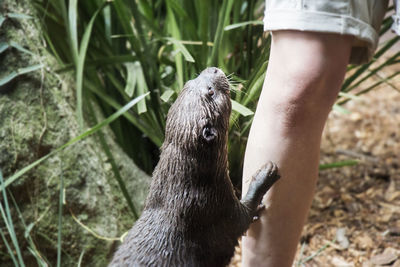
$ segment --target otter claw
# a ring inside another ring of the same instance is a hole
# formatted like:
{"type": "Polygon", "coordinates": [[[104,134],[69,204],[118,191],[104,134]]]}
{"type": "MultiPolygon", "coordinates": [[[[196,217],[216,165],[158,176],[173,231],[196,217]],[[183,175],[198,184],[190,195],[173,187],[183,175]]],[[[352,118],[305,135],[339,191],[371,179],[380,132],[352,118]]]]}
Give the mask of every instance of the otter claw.
{"type": "Polygon", "coordinates": [[[259,220],[260,214],[265,208],[265,205],[261,203],[262,204],[259,204],[257,208],[255,213],[257,213],[253,216],[252,221],[254,222],[258,220],[259,220]]]}

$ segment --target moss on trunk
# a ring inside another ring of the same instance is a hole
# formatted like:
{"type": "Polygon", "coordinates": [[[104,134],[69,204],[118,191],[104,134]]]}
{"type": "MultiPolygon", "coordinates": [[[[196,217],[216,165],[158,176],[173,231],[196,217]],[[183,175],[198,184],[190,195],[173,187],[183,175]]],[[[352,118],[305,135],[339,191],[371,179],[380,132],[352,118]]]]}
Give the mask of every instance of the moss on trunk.
{"type": "MultiPolygon", "coordinates": [[[[80,255],[84,251],[83,262],[85,266],[105,266],[118,242],[99,239],[82,226],[84,225],[100,236],[114,238],[120,236],[132,226],[133,216],[125,216],[130,212],[115,179],[109,161],[98,140],[98,136],[94,135],[60,152],[32,170],[8,187],[8,193],[13,195],[21,212],[27,227],[24,227],[14,207],[12,211],[13,220],[16,225],[18,238],[26,265],[35,267],[36,261],[29,250],[26,234],[31,236],[40,253],[51,266],[55,265],[57,254],[58,208],[60,184],[60,178],[63,177],[66,203],[63,207],[62,226],[62,266],[76,266],[80,255]]],[[[57,64],[44,48],[39,24],[33,13],[29,1],[4,0],[0,8],[0,14],[15,13],[32,15],[34,19],[6,19],[0,29],[0,42],[14,41],[35,55],[26,54],[16,49],[9,49],[1,54],[0,77],[4,77],[14,69],[43,63],[44,68],[20,77],[0,88],[0,168],[6,178],[22,168],[60,146],[79,134],[78,126],[74,107],[74,83],[71,72],[64,75],[56,74],[57,64]]],[[[104,132],[108,144],[135,204],[140,211],[151,179],[135,165],[123,152],[113,140],[110,132],[107,128],[104,132]]],[[[12,262],[2,239],[0,245],[0,266],[11,266],[12,262]]],[[[8,241],[11,242],[3,220],[0,216],[0,226],[8,241]]]]}

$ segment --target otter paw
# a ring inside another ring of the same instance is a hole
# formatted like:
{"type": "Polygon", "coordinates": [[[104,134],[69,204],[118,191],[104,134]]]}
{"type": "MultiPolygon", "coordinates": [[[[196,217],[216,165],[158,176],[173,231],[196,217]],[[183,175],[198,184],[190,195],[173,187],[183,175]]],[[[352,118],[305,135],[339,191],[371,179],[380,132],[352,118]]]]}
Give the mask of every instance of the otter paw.
{"type": "Polygon", "coordinates": [[[254,180],[261,180],[260,182],[265,179],[272,179],[277,177],[275,176],[279,176],[278,173],[278,168],[276,164],[270,161],[264,165],[258,170],[254,176],[254,180]]]}
{"type": "Polygon", "coordinates": [[[276,164],[270,161],[261,167],[256,173],[253,177],[250,187],[257,188],[257,195],[264,195],[271,187],[280,177],[278,173],[278,168],[276,164]]]}
{"type": "Polygon", "coordinates": [[[252,214],[258,214],[260,210],[257,208],[266,192],[270,189],[273,184],[280,178],[276,164],[272,163],[273,162],[269,162],[261,167],[256,173],[253,177],[248,189],[247,193],[242,200],[242,203],[248,207],[252,214]]]}

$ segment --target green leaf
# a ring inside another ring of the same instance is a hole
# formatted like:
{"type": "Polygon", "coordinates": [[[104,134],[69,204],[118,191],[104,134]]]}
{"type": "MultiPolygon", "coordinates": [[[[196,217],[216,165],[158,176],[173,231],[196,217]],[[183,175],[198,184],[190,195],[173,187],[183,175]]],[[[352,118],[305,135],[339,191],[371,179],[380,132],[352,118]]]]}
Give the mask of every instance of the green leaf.
{"type": "Polygon", "coordinates": [[[127,70],[127,74],[126,85],[124,90],[129,97],[132,97],[134,93],[134,90],[136,86],[137,80],[137,75],[135,72],[136,69],[135,64],[139,64],[138,62],[134,62],[134,63],[129,62],[124,64],[127,70]]]}
{"type": "Polygon", "coordinates": [[[343,97],[355,100],[359,99],[360,98],[356,95],[348,93],[343,92],[339,92],[339,96],[342,97],[343,97]]]}
{"type": "Polygon", "coordinates": [[[60,184],[59,201],[58,220],[58,225],[57,244],[57,267],[60,267],[61,265],[61,247],[62,227],[62,213],[63,209],[64,191],[64,184],[63,175],[61,172],[60,179],[60,184]]]}
{"type": "Polygon", "coordinates": [[[254,112],[249,109],[241,104],[233,100],[231,100],[232,104],[232,110],[233,110],[237,112],[246,117],[254,114],[254,112]]]}
{"type": "MultiPolygon", "coordinates": [[[[179,29],[178,24],[176,20],[176,16],[174,16],[173,8],[174,4],[175,1],[171,0],[167,0],[166,3],[167,14],[166,19],[166,24],[168,32],[173,38],[174,40],[178,40],[182,39],[181,37],[182,31],[179,29]]],[[[180,55],[184,53],[177,53],[175,56],[175,64],[177,76],[178,86],[180,88],[182,88],[184,83],[184,77],[182,55],[180,55]]],[[[174,49],[182,51],[182,48],[179,48],[178,45],[174,44],[174,49]]]]}
{"type": "Polygon", "coordinates": [[[86,131],[80,135],[72,139],[65,144],[46,155],[25,167],[18,171],[13,175],[6,180],[4,184],[0,188],[1,192],[2,191],[19,178],[24,174],[44,161],[50,157],[61,151],[71,145],[91,135],[110,123],[116,119],[148,95],[148,93],[136,98],[131,101],[106,119],[86,131]]]}
{"type": "Polygon", "coordinates": [[[358,164],[359,162],[356,160],[348,160],[346,161],[341,161],[332,163],[324,164],[320,164],[319,166],[319,170],[322,170],[334,168],[338,168],[348,166],[353,166],[358,164]]]}
{"type": "Polygon", "coordinates": [[[174,38],[168,37],[164,39],[166,39],[175,45],[178,50],[178,51],[182,53],[186,61],[191,62],[195,62],[194,58],[192,56],[183,44],[182,42],[174,38]]]}
{"type": "MultiPolygon", "coordinates": [[[[159,148],[162,144],[163,138],[164,136],[159,134],[155,134],[154,131],[155,127],[144,122],[140,116],[136,116],[130,113],[125,113],[123,116],[130,122],[147,136],[148,136],[151,141],[159,148]]],[[[95,86],[88,84],[88,89],[95,93],[105,104],[115,109],[117,109],[121,108],[121,106],[117,101],[100,90],[95,86]]]]}
{"type": "Polygon", "coordinates": [[[21,19],[33,19],[33,17],[25,14],[15,13],[7,13],[6,16],[10,18],[21,19]]]}
{"type": "MultiPolygon", "coordinates": [[[[137,91],[137,94],[140,95],[149,92],[149,91],[144,74],[142,64],[141,66],[140,62],[136,61],[131,66],[130,73],[128,73],[128,81],[133,83],[130,86],[133,88],[125,88],[125,92],[127,89],[132,90],[132,96],[135,89],[136,87],[137,91]],[[131,77],[130,76],[131,81],[129,81],[129,74],[131,77]]],[[[139,102],[137,106],[138,112],[138,114],[146,113],[147,109],[145,98],[143,100],[139,102]]]]}
{"type": "Polygon", "coordinates": [[[38,64],[36,65],[30,66],[23,68],[19,68],[17,71],[19,75],[23,75],[24,74],[35,71],[44,67],[44,65],[42,64],[38,64]]]}
{"type": "Polygon", "coordinates": [[[18,263],[14,255],[14,253],[7,240],[1,228],[0,229],[0,234],[2,238],[3,242],[5,245],[7,249],[8,253],[8,254],[11,258],[14,264],[14,266],[18,266],[18,263]]]}
{"type": "Polygon", "coordinates": [[[334,104],[333,106],[333,110],[346,115],[350,114],[352,113],[348,110],[337,104],[334,104]]]}
{"type": "MultiPolygon", "coordinates": [[[[145,78],[143,72],[143,70],[140,66],[140,69],[138,69],[138,77],[137,84],[138,94],[143,94],[148,92],[149,90],[147,86],[145,78]]],[[[147,110],[146,102],[144,98],[143,100],[138,103],[138,114],[141,114],[146,112],[147,110]]]]}
{"type": "Polygon", "coordinates": [[[31,231],[35,225],[34,223],[30,223],[25,229],[24,236],[26,238],[28,238],[30,234],[31,231]]]}
{"type": "Polygon", "coordinates": [[[83,250],[80,255],[78,262],[78,265],[76,266],[81,267],[82,262],[85,251],[83,250]]]}
{"type": "Polygon", "coordinates": [[[17,43],[13,41],[11,41],[10,44],[11,47],[13,47],[22,52],[25,53],[32,55],[33,55],[35,54],[30,51],[24,48],[17,43]]]}
{"type": "Polygon", "coordinates": [[[9,82],[15,78],[21,75],[37,70],[42,68],[44,66],[41,64],[37,64],[39,65],[35,65],[24,68],[21,68],[16,71],[13,71],[10,73],[1,78],[0,79],[0,87],[5,85],[5,84],[9,82]]]}
{"type": "Polygon", "coordinates": [[[0,78],[0,87],[4,86],[4,85],[12,80],[19,75],[18,74],[16,71],[12,71],[12,72],[8,74],[3,77],[0,78]]]}
{"type": "MultiPolygon", "coordinates": [[[[9,234],[15,250],[16,251],[19,264],[18,266],[25,267],[17,237],[16,236],[15,230],[8,201],[7,194],[5,190],[2,191],[4,205],[4,209],[3,210],[3,206],[0,201],[0,210],[7,230],[9,234]]],[[[0,171],[0,184],[2,188],[5,183],[4,182],[4,181],[1,170],[0,171]]]]}
{"type": "Polygon", "coordinates": [[[2,53],[9,48],[9,47],[8,43],[4,42],[0,42],[0,53],[2,53]]]}
{"type": "MultiPolygon", "coordinates": [[[[83,77],[84,66],[86,54],[94,22],[97,16],[102,9],[106,6],[107,2],[104,2],[96,11],[92,17],[89,23],[84,32],[80,45],[76,69],[76,80],[77,102],[77,110],[78,122],[81,130],[83,130],[83,106],[82,108],[83,103],[82,99],[83,77]]],[[[76,14],[71,14],[70,20],[72,20],[76,14]]],[[[71,0],[71,2],[78,1],[76,0],[71,0]]],[[[76,10],[71,13],[76,13],[76,10]]],[[[75,8],[76,9],[76,5],[75,8]]]]}
{"type": "Polygon", "coordinates": [[[5,17],[0,15],[0,28],[5,20],[5,17]]]}
{"type": "Polygon", "coordinates": [[[76,65],[77,63],[78,65],[78,56],[79,52],[78,47],[78,43],[77,22],[77,6],[78,0],[69,0],[68,13],[69,39],[70,39],[72,54],[76,65]]]}
{"type": "Polygon", "coordinates": [[[111,8],[112,7],[108,6],[104,8],[103,13],[104,22],[105,28],[105,36],[110,43],[111,43],[111,40],[112,24],[111,8]]]}
{"type": "MultiPolygon", "coordinates": [[[[130,55],[117,55],[115,56],[99,57],[95,59],[87,60],[86,59],[85,65],[88,66],[92,66],[96,67],[97,66],[101,66],[103,67],[107,65],[117,65],[123,63],[127,63],[132,62],[137,60],[137,57],[130,55]]],[[[74,63],[69,63],[71,64],[66,64],[59,69],[56,70],[57,73],[60,73],[72,70],[74,67],[74,63]]]]}
{"type": "Polygon", "coordinates": [[[221,46],[223,38],[224,32],[224,27],[228,24],[230,16],[230,14],[234,0],[224,0],[221,8],[219,13],[217,29],[215,34],[214,43],[208,63],[209,66],[217,66],[218,64],[219,53],[221,52],[221,46]]]}
{"type": "Polygon", "coordinates": [[[345,92],[349,91],[354,88],[350,86],[353,82],[359,78],[369,67],[371,65],[387,51],[400,40],[400,36],[395,36],[384,43],[380,48],[374,55],[374,59],[369,62],[365,64],[358,67],[350,76],[345,79],[342,85],[341,91],[345,91],[345,92]]]}
{"type": "Polygon", "coordinates": [[[250,21],[237,23],[229,25],[224,28],[225,31],[227,31],[238,28],[243,27],[249,25],[263,25],[263,21],[257,20],[253,20],[255,21],[250,21]]]}
{"type": "MultiPolygon", "coordinates": [[[[124,64],[127,68],[127,83],[124,90],[130,98],[134,95],[135,89],[137,89],[137,94],[140,95],[149,92],[149,91],[145,78],[143,71],[143,69],[140,63],[141,62],[135,61],[137,62],[129,63],[124,64]]],[[[146,102],[147,101],[143,100],[137,104],[138,111],[138,114],[146,113],[147,109],[146,102]]]]}
{"type": "Polygon", "coordinates": [[[169,89],[167,90],[162,94],[160,98],[165,102],[169,102],[168,101],[170,98],[175,92],[174,90],[169,89]]]}

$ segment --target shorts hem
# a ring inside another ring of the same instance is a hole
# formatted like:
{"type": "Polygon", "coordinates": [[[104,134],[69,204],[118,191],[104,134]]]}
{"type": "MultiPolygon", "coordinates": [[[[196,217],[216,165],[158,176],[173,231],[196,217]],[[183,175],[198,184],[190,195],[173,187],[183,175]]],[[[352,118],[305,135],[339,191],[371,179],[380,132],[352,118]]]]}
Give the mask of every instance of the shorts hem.
{"type": "MultiPolygon", "coordinates": [[[[354,36],[365,44],[363,48],[367,48],[368,52],[362,56],[362,53],[356,53],[358,58],[353,57],[350,59],[351,63],[359,64],[370,60],[377,46],[378,40],[378,34],[372,26],[356,18],[342,14],[335,14],[323,12],[300,10],[266,10],[264,21],[264,31],[287,30],[312,31],[316,32],[335,33],[354,36]]],[[[353,46],[353,50],[357,48],[353,46]]]]}

